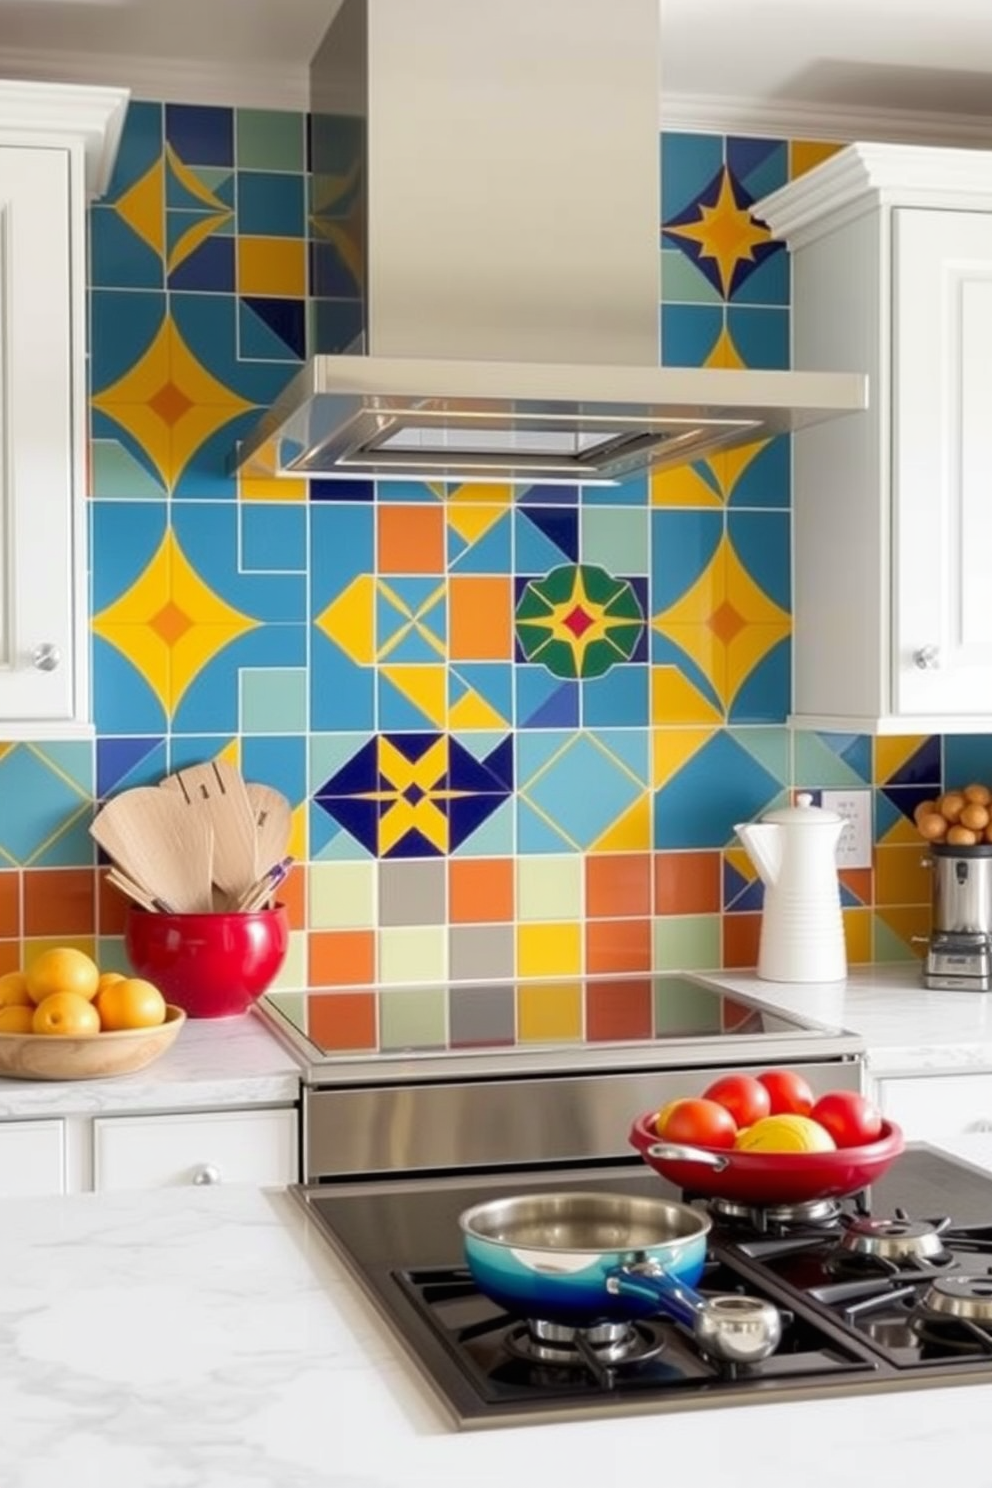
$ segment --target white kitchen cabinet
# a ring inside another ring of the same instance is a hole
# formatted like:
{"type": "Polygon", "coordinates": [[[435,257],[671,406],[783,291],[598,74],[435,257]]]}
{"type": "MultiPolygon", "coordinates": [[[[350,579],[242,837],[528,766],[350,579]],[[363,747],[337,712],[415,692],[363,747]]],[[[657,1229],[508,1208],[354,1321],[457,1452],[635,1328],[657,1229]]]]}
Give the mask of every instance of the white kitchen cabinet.
{"type": "Polygon", "coordinates": [[[123,90],[0,81],[0,739],[69,736],[87,731],[89,710],[85,524],[87,403],[86,398],[86,203],[107,187],[129,96],[123,90]]]}
{"type": "Polygon", "coordinates": [[[869,375],[869,410],[805,431],[794,440],[793,723],[815,729],[877,733],[992,732],[992,606],[988,599],[992,527],[989,474],[992,469],[989,350],[992,345],[992,152],[861,144],[848,147],[753,208],[793,253],[793,364],[806,370],[861,370],[869,375]]]}
{"type": "Polygon", "coordinates": [[[65,1138],[64,1123],[59,1119],[36,1119],[18,1121],[0,1122],[0,1197],[21,1197],[59,1194],[65,1190],[65,1138]]]}
{"type": "Polygon", "coordinates": [[[93,1122],[93,1187],[97,1192],[191,1184],[246,1183],[281,1187],[299,1180],[298,1111],[294,1108],[97,1117],[93,1122]]]}
{"type": "Polygon", "coordinates": [[[885,1077],[874,1082],[871,1095],[884,1114],[902,1128],[907,1139],[937,1142],[942,1138],[992,1130],[992,1073],[885,1077]]]}

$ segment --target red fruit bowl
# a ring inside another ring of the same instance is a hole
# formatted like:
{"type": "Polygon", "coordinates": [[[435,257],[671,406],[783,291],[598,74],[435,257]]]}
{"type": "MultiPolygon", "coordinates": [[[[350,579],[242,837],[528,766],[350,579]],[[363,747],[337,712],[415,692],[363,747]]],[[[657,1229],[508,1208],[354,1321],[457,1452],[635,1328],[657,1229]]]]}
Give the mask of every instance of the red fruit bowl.
{"type": "Polygon", "coordinates": [[[270,985],[283,964],[288,947],[289,931],[285,907],[280,904],[271,909],[245,913],[170,914],[149,912],[134,906],[128,908],[124,933],[125,949],[135,973],[154,983],[169,1003],[182,1007],[191,1018],[218,1018],[242,1014],[270,985]]]}
{"type": "Polygon", "coordinates": [[[795,1204],[826,1198],[840,1198],[857,1192],[882,1176],[904,1149],[903,1131],[893,1123],[883,1120],[882,1133],[876,1142],[828,1151],[775,1153],[764,1151],[724,1150],[684,1147],[685,1156],[661,1156],[651,1149],[664,1144],[674,1153],[680,1149],[660,1139],[654,1127],[655,1111],[637,1117],[628,1138],[652,1169],[680,1188],[700,1197],[718,1197],[750,1205],[795,1204]]]}

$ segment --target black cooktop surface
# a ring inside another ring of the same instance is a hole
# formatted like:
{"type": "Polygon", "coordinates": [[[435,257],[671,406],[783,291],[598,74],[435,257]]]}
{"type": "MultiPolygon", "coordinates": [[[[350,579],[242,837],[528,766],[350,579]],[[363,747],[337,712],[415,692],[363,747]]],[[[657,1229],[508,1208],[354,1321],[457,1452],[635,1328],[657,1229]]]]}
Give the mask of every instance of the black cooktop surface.
{"type": "Polygon", "coordinates": [[[696,1407],[938,1384],[992,1382],[992,1324],[921,1327],[920,1305],[935,1279],[988,1292],[992,1311],[992,1176],[924,1146],[912,1145],[868,1194],[850,1198],[827,1222],[766,1224],[764,1219],[715,1217],[701,1293],[740,1291],[772,1301],[782,1316],[782,1340],[773,1355],[758,1365],[725,1365],[702,1356],[690,1332],[665,1318],[643,1320],[619,1363],[577,1339],[578,1355],[533,1348],[528,1329],[478,1292],[464,1263],[458,1218],[472,1204],[514,1193],[576,1189],[692,1200],[637,1164],[598,1169],[350,1183],[296,1190],[318,1227],[393,1330],[457,1426],[472,1427],[696,1407]],[[873,1217],[909,1216],[942,1231],[938,1254],[922,1261],[850,1260],[841,1241],[846,1229],[868,1209],[873,1217]]]}

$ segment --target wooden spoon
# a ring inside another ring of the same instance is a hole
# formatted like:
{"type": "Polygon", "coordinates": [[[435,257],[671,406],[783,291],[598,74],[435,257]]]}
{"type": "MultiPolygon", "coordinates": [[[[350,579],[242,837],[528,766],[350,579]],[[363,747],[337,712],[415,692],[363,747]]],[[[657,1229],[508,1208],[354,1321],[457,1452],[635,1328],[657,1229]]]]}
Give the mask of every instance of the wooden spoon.
{"type": "Polygon", "coordinates": [[[242,776],[236,768],[219,759],[181,769],[161,781],[160,792],[168,799],[176,799],[191,818],[203,817],[211,824],[213,831],[213,881],[233,905],[257,879],[255,819],[242,776]]]}
{"type": "Polygon", "coordinates": [[[260,783],[250,782],[245,786],[256,824],[257,863],[260,874],[264,874],[287,856],[292,826],[292,807],[288,799],[277,789],[260,783]]]}
{"type": "Polygon", "coordinates": [[[89,827],[92,836],[132,881],[153,898],[169,904],[177,913],[203,912],[211,909],[211,868],[213,837],[211,822],[205,815],[188,811],[181,800],[155,787],[136,787],[113,798],[102,807],[89,827]]]}

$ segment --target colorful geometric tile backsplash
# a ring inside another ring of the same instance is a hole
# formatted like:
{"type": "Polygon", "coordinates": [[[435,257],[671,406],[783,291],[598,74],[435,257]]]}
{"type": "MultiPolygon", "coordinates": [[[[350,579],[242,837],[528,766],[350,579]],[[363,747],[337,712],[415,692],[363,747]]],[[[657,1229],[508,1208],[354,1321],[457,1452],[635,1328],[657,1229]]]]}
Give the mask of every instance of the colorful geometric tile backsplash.
{"type": "MultiPolygon", "coordinates": [[[[964,776],[977,741],[790,734],[790,449],[783,439],[613,487],[251,480],[230,473],[235,442],[293,374],[307,350],[309,272],[327,273],[329,207],[307,175],[307,121],[301,114],[133,103],[110,192],[91,212],[91,607],[96,743],[0,744],[0,972],[52,941],[73,941],[120,965],[123,905],[98,872],[87,828],[94,802],[189,763],[220,755],[291,797],[296,866],[284,890],[294,930],[281,987],[335,986],[319,1016],[340,1048],[619,1037],[652,1023],[642,984],[607,983],[590,1003],[572,977],[755,963],[762,890],[732,828],[802,788],[869,787],[875,808],[875,868],[842,874],[850,960],[908,959],[911,936],[926,929],[928,894],[907,814],[949,774],[964,776]],[[374,987],[418,983],[409,997],[377,1005],[374,987]],[[463,985],[445,1002],[435,988],[446,979],[463,985]],[[518,977],[516,998],[490,984],[518,977]]],[[[789,256],[749,214],[750,203],[829,152],[817,143],[667,133],[662,139],[661,333],[666,364],[785,367],[788,363],[789,256]]]]}

